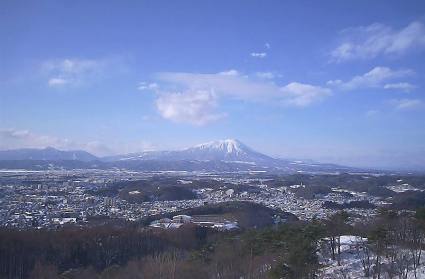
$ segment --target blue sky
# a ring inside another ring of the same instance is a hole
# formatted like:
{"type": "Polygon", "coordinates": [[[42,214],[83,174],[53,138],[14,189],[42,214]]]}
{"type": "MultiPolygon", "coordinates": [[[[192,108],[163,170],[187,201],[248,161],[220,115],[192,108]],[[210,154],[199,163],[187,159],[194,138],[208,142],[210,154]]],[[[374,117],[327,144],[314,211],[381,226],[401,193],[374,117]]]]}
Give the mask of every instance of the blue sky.
{"type": "Polygon", "coordinates": [[[215,139],[237,138],[253,148],[273,156],[314,160],[359,166],[425,169],[425,3],[421,1],[30,1],[5,1],[0,2],[0,149],[52,146],[63,149],[84,149],[99,155],[130,152],[153,149],[176,149],[215,139]]]}

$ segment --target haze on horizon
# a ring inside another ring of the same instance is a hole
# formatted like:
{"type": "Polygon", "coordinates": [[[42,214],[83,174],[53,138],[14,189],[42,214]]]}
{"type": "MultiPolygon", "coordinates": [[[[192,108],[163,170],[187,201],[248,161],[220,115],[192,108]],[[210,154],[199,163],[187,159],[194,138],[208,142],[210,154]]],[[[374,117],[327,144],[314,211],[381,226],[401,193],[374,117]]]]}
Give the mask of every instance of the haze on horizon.
{"type": "Polygon", "coordinates": [[[275,157],[303,159],[361,167],[425,170],[425,14],[425,3],[421,1],[122,1],[7,1],[0,2],[0,150],[30,147],[39,148],[50,146],[64,150],[82,149],[101,156],[151,150],[178,149],[218,139],[235,138],[256,150],[275,157]]]}

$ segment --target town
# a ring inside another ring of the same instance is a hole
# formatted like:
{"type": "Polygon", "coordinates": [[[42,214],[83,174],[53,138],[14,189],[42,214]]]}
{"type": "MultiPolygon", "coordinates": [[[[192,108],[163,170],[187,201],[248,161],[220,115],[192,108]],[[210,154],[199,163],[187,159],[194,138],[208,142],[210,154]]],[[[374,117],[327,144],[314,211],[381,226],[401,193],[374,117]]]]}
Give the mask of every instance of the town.
{"type": "MultiPolygon", "coordinates": [[[[261,173],[229,173],[225,174],[180,172],[172,173],[87,170],[75,170],[73,171],[1,171],[0,176],[0,225],[4,227],[27,228],[56,228],[67,224],[88,225],[106,220],[139,221],[149,216],[159,216],[191,208],[201,207],[208,204],[215,204],[234,201],[245,201],[257,203],[270,208],[294,214],[299,220],[310,220],[314,218],[324,219],[341,209],[343,205],[352,205],[343,208],[353,215],[362,218],[376,214],[378,207],[390,204],[389,198],[351,190],[341,185],[332,185],[329,192],[309,194],[299,194],[308,189],[316,189],[306,182],[300,181],[295,184],[268,177],[261,173]],[[188,189],[194,195],[187,198],[171,195],[167,198],[150,197],[149,201],[133,199],[143,194],[143,187],[135,189],[120,188],[118,194],[112,194],[107,191],[118,183],[126,182],[151,181],[154,185],[156,177],[166,177],[169,185],[178,189],[188,189]]],[[[399,192],[408,191],[422,191],[399,180],[394,185],[388,186],[388,191],[395,190],[399,192]]]]}

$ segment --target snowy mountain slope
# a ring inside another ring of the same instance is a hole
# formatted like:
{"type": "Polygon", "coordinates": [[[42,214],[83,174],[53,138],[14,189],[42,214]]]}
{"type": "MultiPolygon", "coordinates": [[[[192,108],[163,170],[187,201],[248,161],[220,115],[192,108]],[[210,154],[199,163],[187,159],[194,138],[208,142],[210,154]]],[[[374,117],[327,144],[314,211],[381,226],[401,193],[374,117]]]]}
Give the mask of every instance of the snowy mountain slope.
{"type": "Polygon", "coordinates": [[[248,162],[253,163],[264,163],[268,162],[271,163],[275,161],[275,159],[266,155],[260,153],[253,150],[239,141],[234,139],[227,139],[225,140],[219,140],[193,146],[182,150],[174,151],[150,151],[133,154],[123,155],[106,158],[108,161],[127,160],[162,160],[166,161],[183,160],[214,161],[248,162]]]}
{"type": "Polygon", "coordinates": [[[193,160],[213,160],[230,161],[253,162],[260,162],[273,161],[274,159],[270,157],[255,151],[250,148],[239,141],[234,139],[228,139],[222,140],[214,141],[198,145],[181,151],[181,155],[182,155],[193,160]]]}

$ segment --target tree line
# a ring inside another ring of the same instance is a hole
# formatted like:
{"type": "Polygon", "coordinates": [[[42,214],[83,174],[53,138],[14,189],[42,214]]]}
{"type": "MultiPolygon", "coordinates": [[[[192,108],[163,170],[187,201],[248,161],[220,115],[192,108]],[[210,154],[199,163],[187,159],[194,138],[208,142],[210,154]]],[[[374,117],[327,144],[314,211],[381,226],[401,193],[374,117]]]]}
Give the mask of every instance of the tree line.
{"type": "MultiPolygon", "coordinates": [[[[5,229],[0,230],[0,278],[76,278],[80,279],[91,278],[107,279],[122,278],[127,279],[150,278],[176,279],[183,278],[248,278],[282,278],[299,279],[320,278],[322,265],[318,255],[327,256],[338,265],[344,265],[341,248],[341,235],[358,235],[355,251],[361,262],[363,277],[374,278],[406,278],[417,275],[418,270],[424,261],[422,252],[425,244],[425,209],[420,209],[413,213],[401,211],[381,210],[378,215],[359,221],[342,210],[325,220],[297,221],[265,228],[231,232],[220,232],[188,224],[178,229],[166,230],[132,226],[115,226],[111,225],[86,228],[69,227],[54,231],[44,230],[33,230],[21,231],[5,229]]],[[[347,278],[342,270],[339,278],[347,278]]]]}

